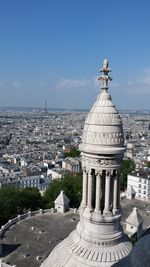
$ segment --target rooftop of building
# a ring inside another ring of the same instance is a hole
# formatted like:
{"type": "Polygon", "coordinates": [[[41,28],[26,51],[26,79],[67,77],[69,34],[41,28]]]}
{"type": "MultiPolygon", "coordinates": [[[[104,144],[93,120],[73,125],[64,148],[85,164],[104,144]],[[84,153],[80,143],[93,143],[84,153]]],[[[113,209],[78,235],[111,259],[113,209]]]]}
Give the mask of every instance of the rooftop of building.
{"type": "Polygon", "coordinates": [[[40,266],[43,261],[50,253],[57,244],[69,235],[72,230],[75,229],[77,223],[79,219],[79,215],[68,212],[63,214],[59,213],[47,214],[39,215],[22,220],[11,227],[5,234],[3,240],[3,255],[2,255],[4,262],[11,264],[9,265],[14,265],[18,267],[36,267],[40,266]]]}
{"type": "Polygon", "coordinates": [[[136,170],[131,173],[130,175],[136,177],[147,179],[150,179],[150,168],[144,168],[146,169],[143,168],[138,171],[136,171],[136,170]]]}
{"type": "Polygon", "coordinates": [[[143,219],[139,212],[138,213],[138,209],[135,207],[134,206],[133,210],[129,216],[127,217],[126,222],[127,223],[135,227],[137,227],[141,224],[143,223],[143,219]]]}
{"type": "MultiPolygon", "coordinates": [[[[66,213],[58,213],[37,215],[20,221],[11,227],[5,234],[3,240],[3,256],[4,262],[8,263],[17,267],[39,267],[44,260],[50,253],[57,244],[69,235],[76,226],[79,220],[79,215],[73,213],[70,211],[66,213]],[[38,256],[39,260],[36,260],[38,256]]],[[[138,207],[138,210],[143,219],[145,228],[149,226],[150,218],[150,204],[136,199],[130,200],[125,198],[121,200],[122,211],[123,209],[122,224],[123,228],[125,228],[125,221],[126,219],[132,211],[134,207],[138,207]]]]}
{"type": "Polygon", "coordinates": [[[63,190],[61,191],[60,192],[60,193],[54,202],[55,204],[62,205],[68,204],[70,201],[69,199],[65,194],[63,190]]]}
{"type": "Polygon", "coordinates": [[[124,198],[121,201],[122,215],[121,222],[122,220],[122,225],[125,231],[125,222],[128,217],[132,212],[134,207],[138,208],[138,211],[143,220],[143,225],[145,229],[150,226],[150,203],[148,202],[143,201],[136,199],[128,200],[130,199],[124,198]]]}

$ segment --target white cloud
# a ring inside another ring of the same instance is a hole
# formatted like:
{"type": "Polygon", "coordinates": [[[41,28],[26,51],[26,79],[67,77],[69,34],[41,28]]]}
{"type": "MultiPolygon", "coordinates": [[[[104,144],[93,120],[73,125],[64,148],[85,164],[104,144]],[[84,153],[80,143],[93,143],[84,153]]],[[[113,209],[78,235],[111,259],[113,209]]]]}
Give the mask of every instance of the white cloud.
{"type": "Polygon", "coordinates": [[[143,72],[146,74],[150,75],[150,68],[145,68],[143,72]]]}
{"type": "Polygon", "coordinates": [[[121,84],[113,82],[110,84],[110,87],[116,88],[121,86],[119,85],[121,84]]]}
{"type": "Polygon", "coordinates": [[[150,68],[146,68],[148,69],[144,69],[144,71],[143,78],[141,82],[142,82],[147,85],[150,85],[150,68]]]}
{"type": "Polygon", "coordinates": [[[19,88],[22,86],[21,82],[17,81],[13,82],[13,84],[14,88],[18,89],[19,88]]]}
{"type": "Polygon", "coordinates": [[[39,84],[42,88],[43,87],[47,85],[47,82],[43,80],[39,82],[39,84]]]}
{"type": "Polygon", "coordinates": [[[132,90],[132,91],[134,90],[135,95],[136,93],[141,94],[145,94],[150,93],[150,68],[146,68],[148,69],[144,69],[143,71],[136,79],[129,81],[125,84],[124,85],[127,89],[128,90],[132,90]]]}
{"type": "Polygon", "coordinates": [[[94,77],[87,79],[88,78],[80,79],[69,79],[62,77],[61,77],[59,81],[56,84],[55,89],[58,90],[68,90],[80,88],[91,87],[97,87],[99,83],[98,82],[96,79],[96,77],[94,77]]]}
{"type": "Polygon", "coordinates": [[[144,70],[140,77],[139,77],[135,80],[128,83],[130,85],[135,84],[146,85],[150,85],[150,69],[144,69],[144,70]]]}
{"type": "Polygon", "coordinates": [[[94,85],[95,87],[99,87],[100,85],[100,81],[98,80],[98,76],[95,76],[91,79],[93,79],[94,85]]]}

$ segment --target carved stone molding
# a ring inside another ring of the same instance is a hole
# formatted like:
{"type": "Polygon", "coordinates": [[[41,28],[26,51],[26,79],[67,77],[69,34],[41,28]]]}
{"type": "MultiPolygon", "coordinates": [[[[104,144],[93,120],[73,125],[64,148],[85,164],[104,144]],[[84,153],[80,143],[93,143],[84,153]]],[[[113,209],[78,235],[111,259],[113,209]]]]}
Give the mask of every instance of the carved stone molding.
{"type": "Polygon", "coordinates": [[[99,168],[104,168],[105,170],[105,167],[112,167],[116,168],[120,167],[121,161],[121,159],[120,158],[112,159],[103,159],[91,158],[83,155],[82,158],[82,165],[84,169],[84,167],[95,168],[98,173],[99,168]]]}
{"type": "Polygon", "coordinates": [[[97,126],[97,124],[102,125],[100,124],[105,125],[118,125],[118,124],[120,125],[121,124],[121,120],[119,114],[103,114],[97,113],[93,112],[95,113],[90,112],[88,115],[87,120],[86,118],[85,124],[90,124],[92,118],[92,124],[94,120],[94,122],[97,126]]]}
{"type": "Polygon", "coordinates": [[[101,170],[97,169],[96,168],[95,173],[96,177],[98,175],[102,176],[103,174],[103,170],[99,169],[101,170]]]}
{"type": "Polygon", "coordinates": [[[88,127],[86,131],[86,126],[83,132],[82,142],[88,142],[89,144],[106,145],[123,145],[124,143],[124,134],[122,133],[113,133],[103,132],[105,133],[99,132],[95,132],[89,131],[89,129],[88,127]]]}
{"type": "Polygon", "coordinates": [[[123,241],[123,237],[121,236],[122,237],[112,240],[110,240],[106,241],[107,240],[98,241],[90,239],[89,239],[82,237],[83,240],[91,244],[91,245],[94,244],[92,245],[106,246],[106,247],[109,246],[113,246],[118,244],[122,242],[123,241]]]}

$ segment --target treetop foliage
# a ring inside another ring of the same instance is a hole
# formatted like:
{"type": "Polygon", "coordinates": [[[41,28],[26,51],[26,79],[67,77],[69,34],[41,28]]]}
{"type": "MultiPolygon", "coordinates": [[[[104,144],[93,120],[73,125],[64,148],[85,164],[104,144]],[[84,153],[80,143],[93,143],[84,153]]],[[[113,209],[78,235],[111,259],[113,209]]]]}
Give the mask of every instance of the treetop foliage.
{"type": "Polygon", "coordinates": [[[74,147],[70,152],[64,152],[64,156],[65,158],[68,157],[79,157],[80,155],[80,151],[74,147]]]}
{"type": "Polygon", "coordinates": [[[44,205],[48,208],[54,207],[54,202],[62,189],[66,195],[70,200],[70,207],[78,208],[80,204],[82,195],[82,174],[78,174],[76,175],[66,175],[63,179],[59,180],[53,180],[49,187],[46,191],[44,197],[43,196],[44,205]]]}
{"type": "Polygon", "coordinates": [[[29,188],[23,189],[8,187],[4,187],[0,189],[0,225],[1,225],[5,224],[8,220],[14,217],[27,211],[28,210],[35,210],[41,207],[42,207],[42,199],[41,195],[38,190],[39,189],[33,188],[29,188]]]}
{"type": "Polygon", "coordinates": [[[128,160],[124,160],[122,165],[121,172],[121,190],[124,191],[127,187],[127,178],[128,174],[132,173],[132,171],[133,171],[135,167],[134,162],[130,159],[126,159],[128,160]]]}
{"type": "MultiPolygon", "coordinates": [[[[70,200],[70,207],[74,208],[78,208],[80,204],[82,196],[82,173],[74,175],[66,175],[64,178],[52,181],[45,193],[43,197],[41,195],[38,190],[39,189],[33,188],[28,188],[22,189],[18,188],[4,187],[0,189],[0,225],[4,224],[10,219],[29,210],[36,210],[40,208],[49,208],[54,207],[54,202],[62,189],[66,195],[70,200]]],[[[132,160],[128,159],[123,161],[121,172],[121,190],[125,190],[127,186],[127,175],[134,170],[134,164],[132,160]]]]}
{"type": "Polygon", "coordinates": [[[70,206],[78,208],[80,204],[81,200],[82,190],[82,175],[77,175],[66,175],[63,179],[59,180],[53,180],[46,191],[43,197],[41,195],[38,190],[39,189],[33,188],[29,188],[29,187],[24,189],[8,187],[4,187],[0,189],[0,225],[4,224],[10,219],[17,216],[19,214],[25,213],[29,210],[36,210],[40,208],[49,208],[54,207],[54,202],[62,189],[70,200],[70,206]]]}

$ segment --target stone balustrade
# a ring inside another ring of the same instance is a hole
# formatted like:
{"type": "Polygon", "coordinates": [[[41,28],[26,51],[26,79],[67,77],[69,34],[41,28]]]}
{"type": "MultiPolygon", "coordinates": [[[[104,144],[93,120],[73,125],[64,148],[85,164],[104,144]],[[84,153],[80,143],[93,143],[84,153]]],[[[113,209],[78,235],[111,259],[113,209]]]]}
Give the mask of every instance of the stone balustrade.
{"type": "MultiPolygon", "coordinates": [[[[0,231],[0,238],[2,238],[5,232],[13,225],[21,220],[34,216],[44,214],[48,214],[46,213],[52,214],[56,212],[57,211],[53,208],[49,209],[41,209],[34,211],[29,211],[26,213],[19,215],[18,216],[14,218],[9,220],[6,224],[1,226],[0,231]]],[[[69,211],[74,213],[78,213],[78,209],[74,208],[70,208],[70,210],[69,211]]]]}

